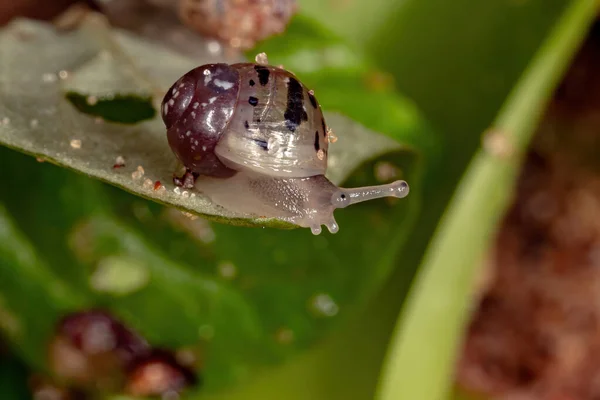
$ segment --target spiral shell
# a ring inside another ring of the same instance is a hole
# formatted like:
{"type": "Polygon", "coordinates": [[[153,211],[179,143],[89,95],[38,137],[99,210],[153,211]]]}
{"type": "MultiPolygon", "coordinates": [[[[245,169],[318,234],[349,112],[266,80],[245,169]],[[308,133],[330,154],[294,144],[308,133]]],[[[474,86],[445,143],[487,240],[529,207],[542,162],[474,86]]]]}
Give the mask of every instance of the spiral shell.
{"type": "Polygon", "coordinates": [[[166,126],[169,144],[179,159],[190,171],[201,175],[219,177],[231,176],[237,171],[246,170],[272,177],[298,178],[324,174],[326,170],[328,149],[327,128],[320,106],[312,93],[291,72],[275,67],[251,63],[231,64],[210,64],[201,66],[189,72],[173,85],[163,100],[162,116],[166,126]]]}

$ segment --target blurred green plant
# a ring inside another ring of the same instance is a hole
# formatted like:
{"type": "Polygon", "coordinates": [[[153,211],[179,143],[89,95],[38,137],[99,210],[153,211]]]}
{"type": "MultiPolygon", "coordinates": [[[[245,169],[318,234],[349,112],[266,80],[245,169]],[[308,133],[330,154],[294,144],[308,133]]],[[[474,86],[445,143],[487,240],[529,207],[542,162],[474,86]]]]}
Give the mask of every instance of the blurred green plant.
{"type": "Polygon", "coordinates": [[[25,399],[30,397],[27,383],[29,371],[23,361],[11,354],[4,354],[0,353],[0,392],[5,399],[25,399]]]}
{"type": "Polygon", "coordinates": [[[482,134],[483,145],[470,164],[428,248],[404,311],[399,319],[383,374],[378,399],[389,400],[401,398],[437,399],[447,397],[451,386],[455,355],[459,349],[463,331],[469,320],[478,268],[482,261],[504,211],[508,206],[512,197],[512,189],[531,138],[556,87],[585,36],[598,8],[598,2],[591,0],[574,1],[555,26],[507,100],[490,128],[482,134]]]}
{"type": "Polygon", "coordinates": [[[190,59],[120,31],[96,25],[63,35],[40,23],[20,22],[0,32],[0,142],[126,189],[138,196],[4,148],[0,150],[0,172],[5,190],[0,191],[0,329],[18,355],[39,372],[47,369],[45,348],[58,318],[66,312],[94,307],[105,307],[147,337],[152,344],[171,348],[194,347],[202,353],[205,386],[185,398],[242,399],[373,399],[384,355],[395,322],[398,328],[382,375],[381,398],[440,399],[450,385],[453,358],[467,314],[475,265],[506,202],[518,163],[499,160],[483,152],[477,155],[459,187],[458,181],[481,142],[481,134],[504,103],[497,125],[519,136],[501,135],[521,151],[547,99],[597,10],[594,0],[516,2],[493,0],[475,4],[469,1],[421,0],[361,2],[354,0],[327,3],[304,0],[302,13],[295,17],[286,33],[260,44],[250,55],[266,50],[272,63],[284,65],[314,89],[324,109],[347,117],[327,116],[341,140],[331,147],[349,155],[328,172],[337,181],[355,185],[374,183],[381,168],[396,170],[411,183],[411,194],[404,204],[365,204],[336,215],[343,229],[338,235],[313,237],[307,230],[263,230],[228,225],[232,224],[282,226],[273,221],[237,221],[206,202],[155,193],[129,177],[142,164],[148,176],[166,183],[172,170],[161,123],[156,119],[129,127],[98,122],[74,109],[62,96],[75,80],[80,93],[102,99],[111,95],[136,93],[143,99],[169,86],[180,74],[212,58],[190,59]],[[507,95],[544,40],[546,44],[530,70],[536,72],[533,87],[527,75],[507,101],[507,95]],[[406,309],[396,321],[412,278],[427,248],[426,258],[406,309]],[[179,212],[142,197],[188,210],[227,224],[188,219],[179,212]],[[32,63],[26,38],[28,32],[44,42],[35,55],[44,62],[32,63]],[[471,180],[483,180],[478,171],[502,175],[502,185],[486,179],[475,189],[471,180]],[[430,240],[456,186],[458,190],[431,245],[430,240]],[[128,159],[128,170],[110,169],[117,154],[128,159]],[[71,84],[61,82],[60,70],[70,71],[71,84]],[[471,232],[477,240],[460,240],[457,233],[471,232]],[[443,146],[430,127],[443,131],[443,146]],[[472,210],[481,210],[482,215],[473,222],[472,210]],[[444,258],[447,251],[462,258],[444,258]],[[98,57],[106,49],[113,57],[98,57]]]}

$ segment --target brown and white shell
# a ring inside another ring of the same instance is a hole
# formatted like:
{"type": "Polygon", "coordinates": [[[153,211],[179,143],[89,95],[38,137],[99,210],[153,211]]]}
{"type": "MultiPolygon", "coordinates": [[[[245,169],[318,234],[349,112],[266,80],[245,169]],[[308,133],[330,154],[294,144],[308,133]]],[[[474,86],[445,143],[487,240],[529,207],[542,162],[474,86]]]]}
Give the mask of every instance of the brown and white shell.
{"type": "Polygon", "coordinates": [[[324,175],[327,167],[327,157],[328,145],[326,124],[320,107],[312,93],[290,72],[280,68],[248,63],[231,65],[239,74],[239,93],[236,107],[228,126],[215,149],[215,154],[227,165],[231,168],[239,170],[238,166],[271,176],[284,177],[305,177],[317,175],[324,175]]]}

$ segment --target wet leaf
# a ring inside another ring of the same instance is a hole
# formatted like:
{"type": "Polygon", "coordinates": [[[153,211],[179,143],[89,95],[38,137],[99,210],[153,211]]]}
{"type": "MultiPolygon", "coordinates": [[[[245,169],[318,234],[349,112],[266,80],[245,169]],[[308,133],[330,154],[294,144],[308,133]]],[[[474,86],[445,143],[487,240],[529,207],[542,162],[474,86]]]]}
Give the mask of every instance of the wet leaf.
{"type": "MultiPolygon", "coordinates": [[[[316,237],[305,230],[283,231],[237,227],[190,218],[177,210],[146,201],[120,190],[47,163],[41,163],[9,149],[0,149],[0,176],[9,191],[0,192],[0,199],[19,226],[21,235],[36,245],[38,253],[54,276],[59,276],[84,297],[76,302],[75,308],[90,307],[108,308],[151,340],[152,344],[171,348],[192,347],[202,354],[202,374],[205,384],[198,392],[202,396],[256,377],[257,371],[295,357],[315,345],[325,334],[348,318],[372,296],[389,274],[397,248],[392,243],[401,243],[409,233],[420,202],[417,196],[406,199],[407,208],[385,201],[361,204],[353,210],[340,210],[338,217],[345,229],[343,234],[316,237]]],[[[350,177],[349,183],[355,185],[374,184],[379,169],[394,170],[404,179],[414,178],[414,153],[393,153],[363,166],[350,177]]],[[[24,321],[52,325],[58,313],[39,314],[33,309],[18,314],[24,321]]],[[[27,360],[43,366],[43,352],[38,341],[17,345],[32,348],[27,360]]],[[[11,303],[25,302],[30,296],[22,291],[8,291],[7,297],[11,303]]],[[[17,273],[11,285],[19,287],[19,278],[36,281],[47,279],[45,274],[35,279],[17,273]]],[[[40,301],[54,303],[39,286],[40,301]]],[[[46,329],[39,336],[49,335],[46,329]]]]}
{"type": "MultiPolygon", "coordinates": [[[[48,25],[20,20],[12,23],[0,33],[0,122],[0,142],[8,146],[75,170],[117,186],[140,196],[198,214],[213,220],[239,225],[293,227],[288,223],[273,219],[263,219],[234,213],[224,209],[200,194],[192,197],[181,196],[172,183],[172,175],[176,167],[175,159],[167,144],[164,126],[158,117],[130,126],[102,122],[81,112],[65,99],[65,91],[83,96],[103,96],[100,92],[123,95],[123,87],[133,86],[143,93],[153,93],[155,106],[161,95],[179,76],[198,65],[219,61],[207,51],[204,56],[192,60],[120,31],[109,31],[101,24],[92,24],[76,31],[58,32],[48,25]],[[97,75],[100,81],[84,80],[74,88],[81,76],[97,75]],[[112,168],[119,156],[125,160],[125,167],[112,168]],[[159,180],[166,190],[154,190],[152,183],[159,180]],[[112,79],[107,79],[107,68],[112,79]]],[[[331,148],[328,176],[335,182],[339,182],[364,161],[401,148],[402,144],[369,130],[340,115],[327,114],[327,121],[341,139],[331,148]]],[[[102,115],[108,119],[119,119],[109,115],[102,115]]],[[[144,111],[136,119],[143,119],[144,111]]]]}

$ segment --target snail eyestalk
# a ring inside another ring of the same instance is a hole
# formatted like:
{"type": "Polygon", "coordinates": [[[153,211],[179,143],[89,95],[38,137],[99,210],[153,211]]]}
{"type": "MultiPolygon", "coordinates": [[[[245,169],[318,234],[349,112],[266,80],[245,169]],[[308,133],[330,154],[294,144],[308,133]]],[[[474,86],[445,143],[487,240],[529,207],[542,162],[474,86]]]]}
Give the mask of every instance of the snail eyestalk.
{"type": "Polygon", "coordinates": [[[348,189],[340,188],[340,190],[333,194],[331,201],[335,208],[344,208],[350,205],[378,198],[389,197],[403,198],[407,196],[409,192],[409,186],[405,181],[400,180],[388,184],[382,185],[348,189]]]}

